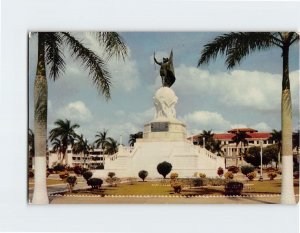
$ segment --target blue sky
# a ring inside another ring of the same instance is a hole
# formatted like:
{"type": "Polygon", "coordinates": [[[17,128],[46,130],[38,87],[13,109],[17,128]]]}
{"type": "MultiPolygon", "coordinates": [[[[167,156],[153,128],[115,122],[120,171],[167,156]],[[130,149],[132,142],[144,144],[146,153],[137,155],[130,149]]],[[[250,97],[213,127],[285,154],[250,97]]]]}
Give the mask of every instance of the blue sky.
{"type": "MultiPolygon", "coordinates": [[[[188,134],[192,134],[211,129],[215,132],[223,132],[235,127],[252,127],[262,131],[269,131],[273,129],[280,129],[280,104],[282,63],[280,50],[275,48],[267,51],[257,52],[244,59],[240,65],[231,70],[227,70],[224,64],[224,58],[220,57],[214,62],[199,68],[196,66],[203,46],[222,32],[120,32],[129,48],[129,57],[125,62],[112,59],[107,62],[112,75],[112,99],[107,102],[104,97],[98,94],[89,77],[87,72],[81,67],[79,62],[74,61],[65,49],[66,71],[56,82],[49,80],[48,108],[48,131],[54,127],[54,121],[59,118],[63,119],[67,118],[81,126],[77,133],[83,133],[90,142],[94,141],[96,132],[108,129],[109,135],[119,140],[119,136],[123,134],[123,143],[127,143],[129,134],[143,130],[143,125],[154,118],[153,94],[160,86],[159,67],[153,64],[153,53],[156,52],[156,56],[160,61],[163,56],[168,56],[172,48],[174,53],[174,62],[176,81],[172,87],[179,99],[176,108],[178,118],[187,124],[188,134]]],[[[299,45],[293,45],[290,52],[290,73],[293,109],[293,126],[295,130],[298,126],[299,98],[299,45]]],[[[33,129],[33,88],[36,66],[37,39],[33,36],[29,41],[29,127],[33,129]]],[[[95,50],[99,55],[103,56],[102,49],[98,47],[96,40],[88,33],[75,33],[88,47],[95,50]]]]}

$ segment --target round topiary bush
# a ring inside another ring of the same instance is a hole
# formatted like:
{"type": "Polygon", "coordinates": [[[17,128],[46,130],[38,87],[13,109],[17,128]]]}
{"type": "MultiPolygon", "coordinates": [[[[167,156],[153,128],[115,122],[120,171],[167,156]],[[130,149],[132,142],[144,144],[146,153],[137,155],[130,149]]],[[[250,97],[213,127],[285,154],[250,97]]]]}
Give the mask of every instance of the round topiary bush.
{"type": "Polygon", "coordinates": [[[252,166],[242,166],[241,168],[241,172],[245,175],[250,174],[248,173],[254,172],[255,168],[252,166]]]}
{"type": "Polygon", "coordinates": [[[239,172],[239,168],[236,166],[229,166],[228,169],[228,171],[234,173],[235,174],[239,172]]]}
{"type": "Polygon", "coordinates": [[[269,171],[268,176],[270,179],[270,180],[274,180],[275,177],[277,177],[277,173],[275,172],[270,172],[269,171]]]}
{"type": "Polygon", "coordinates": [[[158,173],[162,175],[165,179],[167,175],[171,172],[172,168],[172,167],[171,163],[169,163],[165,161],[161,163],[160,162],[157,166],[157,169],[158,173]]]}
{"type": "Polygon", "coordinates": [[[148,175],[148,172],[145,170],[141,170],[138,174],[138,175],[143,181],[144,183],[144,181],[148,175]]]}
{"type": "Polygon", "coordinates": [[[57,172],[61,172],[65,170],[65,166],[61,164],[58,164],[54,166],[53,169],[53,170],[57,172]]]}
{"type": "Polygon", "coordinates": [[[72,192],[74,187],[76,183],[77,178],[75,177],[77,176],[68,176],[66,180],[66,182],[67,182],[69,187],[69,191],[72,192]]]}
{"type": "Polygon", "coordinates": [[[102,179],[98,178],[92,178],[88,180],[87,183],[90,187],[91,186],[92,189],[99,189],[103,183],[102,179]]]}
{"type": "Polygon", "coordinates": [[[256,176],[256,172],[251,172],[246,175],[248,179],[252,181],[256,176]]]}
{"type": "Polygon", "coordinates": [[[170,179],[174,180],[178,178],[178,173],[171,173],[170,175],[170,179]]]}
{"type": "Polygon", "coordinates": [[[234,177],[233,173],[229,171],[227,172],[226,172],[224,176],[226,180],[227,179],[233,179],[234,177]]]}
{"type": "Polygon", "coordinates": [[[94,174],[90,171],[86,171],[82,174],[83,176],[86,181],[88,181],[93,175],[94,174]]]}
{"type": "Polygon", "coordinates": [[[83,168],[82,167],[77,165],[77,166],[74,167],[73,170],[75,174],[79,176],[83,174],[82,173],[83,168]]]}
{"type": "Polygon", "coordinates": [[[69,175],[70,174],[66,171],[63,171],[59,173],[59,177],[63,180],[67,178],[69,175]]]}
{"type": "Polygon", "coordinates": [[[235,181],[231,181],[227,183],[226,182],[225,189],[225,195],[241,195],[241,193],[243,189],[243,183],[235,181]]]}
{"type": "Polygon", "coordinates": [[[199,173],[199,177],[202,178],[206,178],[206,174],[204,173],[199,173]]]}
{"type": "Polygon", "coordinates": [[[177,181],[178,182],[173,182],[171,185],[174,190],[175,193],[181,193],[182,189],[182,183],[177,181]]]}
{"type": "Polygon", "coordinates": [[[198,187],[203,186],[203,180],[199,178],[195,178],[197,179],[193,179],[193,186],[198,187]]]}
{"type": "Polygon", "coordinates": [[[108,177],[113,178],[116,174],[113,172],[109,172],[108,175],[108,177]]]}
{"type": "Polygon", "coordinates": [[[219,167],[217,171],[218,176],[221,177],[222,177],[224,173],[224,169],[221,167],[219,167]]]}

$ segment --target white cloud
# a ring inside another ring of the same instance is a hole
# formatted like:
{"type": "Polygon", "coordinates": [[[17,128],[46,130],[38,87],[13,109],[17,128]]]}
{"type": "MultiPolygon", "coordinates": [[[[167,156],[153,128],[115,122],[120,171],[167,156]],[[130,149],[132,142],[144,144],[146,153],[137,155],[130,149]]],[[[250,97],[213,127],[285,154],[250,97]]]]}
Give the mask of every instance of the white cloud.
{"type": "Polygon", "coordinates": [[[230,122],[224,118],[221,114],[216,112],[202,111],[194,111],[196,112],[189,113],[180,118],[183,122],[185,122],[188,128],[191,133],[196,133],[203,130],[210,130],[217,131],[221,130],[222,131],[227,130],[230,126],[230,122]]]}
{"type": "MultiPolygon", "coordinates": [[[[273,74],[264,72],[241,70],[235,70],[231,72],[226,72],[212,73],[198,68],[181,65],[175,68],[176,72],[176,85],[174,85],[174,89],[179,93],[200,95],[205,96],[214,101],[217,101],[225,106],[232,107],[244,107],[262,111],[269,110],[280,110],[281,92],[281,74],[273,74]]],[[[297,106],[298,101],[299,83],[298,77],[300,72],[296,71],[290,74],[292,96],[294,105],[297,106]]]]}
{"type": "Polygon", "coordinates": [[[84,102],[80,101],[75,101],[77,102],[72,102],[61,108],[57,110],[57,115],[62,118],[66,118],[69,119],[73,121],[86,122],[91,120],[92,119],[92,115],[91,111],[87,108],[84,102]]]}
{"type": "Polygon", "coordinates": [[[260,122],[256,124],[251,126],[250,127],[255,129],[259,131],[267,131],[265,132],[271,131],[271,127],[266,123],[264,122],[260,122]]]}

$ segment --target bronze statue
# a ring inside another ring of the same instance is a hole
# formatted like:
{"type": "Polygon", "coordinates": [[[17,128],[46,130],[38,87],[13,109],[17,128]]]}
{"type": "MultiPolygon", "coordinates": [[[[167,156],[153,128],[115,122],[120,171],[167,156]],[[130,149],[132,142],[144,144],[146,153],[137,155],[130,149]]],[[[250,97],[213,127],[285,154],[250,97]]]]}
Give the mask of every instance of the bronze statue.
{"type": "Polygon", "coordinates": [[[160,75],[162,79],[162,86],[165,87],[171,87],[175,81],[175,74],[173,64],[173,51],[171,51],[170,56],[169,58],[163,58],[163,60],[162,62],[158,62],[155,57],[155,52],[154,55],[154,60],[156,64],[160,65],[160,75]]]}

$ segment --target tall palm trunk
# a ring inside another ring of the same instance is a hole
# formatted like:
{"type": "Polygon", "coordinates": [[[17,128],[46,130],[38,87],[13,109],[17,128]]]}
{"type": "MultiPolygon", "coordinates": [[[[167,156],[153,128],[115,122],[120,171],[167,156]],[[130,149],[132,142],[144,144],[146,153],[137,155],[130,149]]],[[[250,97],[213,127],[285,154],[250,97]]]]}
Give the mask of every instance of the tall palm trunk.
{"type": "Polygon", "coordinates": [[[292,204],[296,203],[294,194],[293,175],[293,165],[292,142],[292,109],[290,88],[289,75],[289,64],[288,66],[289,58],[289,44],[284,44],[282,58],[283,56],[283,73],[282,88],[281,111],[282,136],[282,175],[281,198],[281,204],[292,204]]]}
{"type": "Polygon", "coordinates": [[[47,124],[47,98],[48,92],[44,57],[45,55],[44,46],[44,42],[42,37],[39,33],[38,40],[38,59],[36,75],[34,86],[34,116],[35,144],[35,179],[33,196],[32,203],[35,204],[48,204],[49,202],[47,191],[46,178],[46,156],[47,124]]]}

